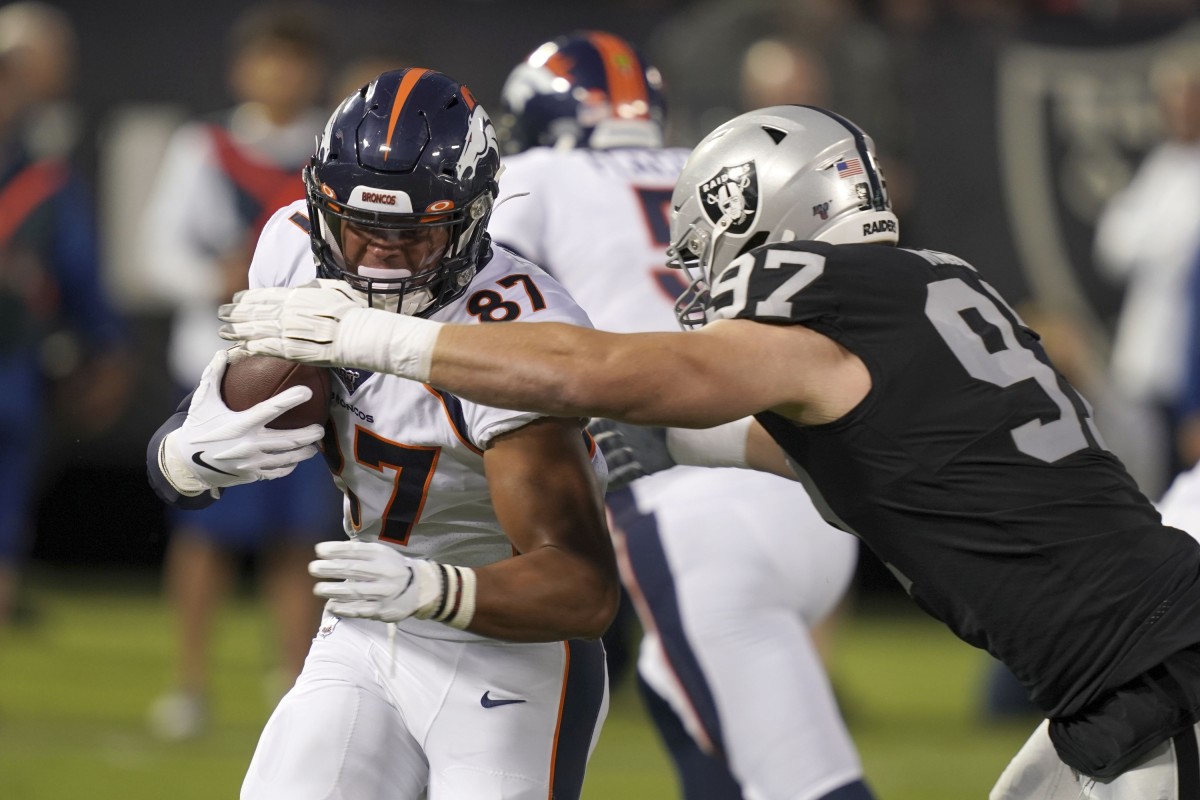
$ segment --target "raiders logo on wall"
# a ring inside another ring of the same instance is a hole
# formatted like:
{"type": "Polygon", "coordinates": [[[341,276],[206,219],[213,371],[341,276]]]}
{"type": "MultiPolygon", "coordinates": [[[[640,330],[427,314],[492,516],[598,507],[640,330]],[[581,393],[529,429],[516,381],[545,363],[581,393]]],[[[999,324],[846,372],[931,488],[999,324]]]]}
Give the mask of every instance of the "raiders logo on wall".
{"type": "Polygon", "coordinates": [[[745,235],[752,225],[758,208],[759,195],[755,165],[752,161],[744,164],[722,168],[716,175],[702,183],[698,189],[702,207],[714,225],[728,215],[733,221],[727,230],[726,235],[745,235]]]}
{"type": "Polygon", "coordinates": [[[1081,26],[1069,42],[1031,41],[1011,45],[999,61],[1000,165],[1012,229],[1025,274],[1036,297],[1048,307],[1068,311],[1090,328],[1094,344],[1107,351],[1110,323],[1119,307],[1121,291],[1095,272],[1093,253],[1096,220],[1110,197],[1130,180],[1143,156],[1163,139],[1158,112],[1149,77],[1156,58],[1171,44],[1200,38],[1200,24],[1191,22],[1136,36],[1136,30],[1128,32],[1129,41],[1110,41],[1115,34],[1101,27],[1088,38],[1089,28],[1081,26]]]}

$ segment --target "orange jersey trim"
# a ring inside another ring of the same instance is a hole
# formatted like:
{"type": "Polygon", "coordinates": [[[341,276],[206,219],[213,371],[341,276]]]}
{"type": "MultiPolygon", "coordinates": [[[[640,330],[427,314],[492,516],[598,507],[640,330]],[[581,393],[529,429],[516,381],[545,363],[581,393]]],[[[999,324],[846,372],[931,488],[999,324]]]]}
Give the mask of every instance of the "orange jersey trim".
{"type": "Polygon", "coordinates": [[[464,431],[460,430],[451,411],[448,406],[444,395],[433,387],[427,384],[422,384],[425,389],[436,397],[442,405],[443,411],[450,425],[456,436],[462,444],[478,455],[482,456],[484,451],[467,438],[464,431]]]}
{"type": "MultiPolygon", "coordinates": [[[[627,592],[641,622],[646,629],[658,635],[656,621],[630,560],[624,532],[613,523],[611,511],[607,511],[612,538],[619,569],[627,592]]],[[[717,752],[714,742],[688,692],[684,691],[681,696],[696,724],[700,749],[710,756],[717,752]]],[[[673,664],[664,651],[664,663],[678,685],[683,685],[673,664]]]]}
{"type": "Polygon", "coordinates": [[[403,444],[386,438],[362,426],[355,425],[355,449],[356,463],[382,474],[387,468],[394,471],[391,494],[383,513],[379,540],[407,546],[413,528],[419,523],[442,448],[403,444]],[[401,537],[386,535],[388,522],[391,518],[391,511],[398,497],[405,471],[408,467],[382,459],[376,464],[361,459],[358,455],[358,442],[364,435],[403,451],[420,451],[433,453],[432,459],[421,485],[421,497],[412,513],[412,518],[401,537]]]}
{"type": "Polygon", "coordinates": [[[554,800],[555,774],[558,749],[562,725],[562,720],[569,680],[571,656],[569,643],[564,641],[562,645],[564,654],[564,664],[562,672],[562,686],[561,690],[552,749],[549,773],[549,791],[546,800],[554,800]]]}

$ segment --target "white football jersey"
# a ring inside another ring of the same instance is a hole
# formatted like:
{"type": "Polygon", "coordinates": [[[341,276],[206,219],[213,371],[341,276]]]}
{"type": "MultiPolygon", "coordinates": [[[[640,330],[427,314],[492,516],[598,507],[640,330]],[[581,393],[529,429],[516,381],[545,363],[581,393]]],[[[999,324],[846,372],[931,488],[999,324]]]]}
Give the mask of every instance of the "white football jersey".
{"type": "MultiPolygon", "coordinates": [[[[324,443],[325,456],[344,495],[344,528],[350,538],[391,543],[407,554],[464,566],[480,566],[513,556],[512,546],[495,516],[483,467],[483,452],[493,437],[527,424],[542,415],[478,405],[423,384],[388,375],[338,368],[332,383],[331,430],[324,443]]],[[[463,295],[429,317],[438,321],[473,324],[483,321],[561,322],[591,327],[587,316],[556,281],[534,265],[497,248],[463,295]]],[[[250,287],[293,286],[307,283],[317,276],[310,245],[306,204],[301,200],[278,211],[265,227],[250,268],[250,287]]],[[[474,637],[436,623],[409,619],[401,626],[437,638],[474,637]]],[[[600,482],[607,478],[603,456],[593,446],[592,463],[600,482]]]]}
{"type": "Polygon", "coordinates": [[[679,330],[673,312],[675,300],[687,284],[681,271],[665,267],[669,235],[669,216],[671,192],[689,152],[683,148],[555,151],[547,148],[535,148],[504,159],[505,169],[500,178],[500,201],[488,226],[494,240],[549,270],[585,308],[597,328],[617,332],[666,331],[679,330]]]}

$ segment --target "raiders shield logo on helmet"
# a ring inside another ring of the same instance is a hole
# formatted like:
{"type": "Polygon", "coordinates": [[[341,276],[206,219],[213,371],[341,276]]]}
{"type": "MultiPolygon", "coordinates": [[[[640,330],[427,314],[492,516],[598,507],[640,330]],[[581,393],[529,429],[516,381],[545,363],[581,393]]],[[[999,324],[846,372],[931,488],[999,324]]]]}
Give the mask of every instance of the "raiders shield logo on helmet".
{"type": "Polygon", "coordinates": [[[727,216],[731,221],[725,235],[745,235],[752,226],[757,209],[759,195],[755,165],[753,161],[740,165],[722,168],[716,175],[700,184],[698,190],[703,210],[715,226],[727,216]]]}

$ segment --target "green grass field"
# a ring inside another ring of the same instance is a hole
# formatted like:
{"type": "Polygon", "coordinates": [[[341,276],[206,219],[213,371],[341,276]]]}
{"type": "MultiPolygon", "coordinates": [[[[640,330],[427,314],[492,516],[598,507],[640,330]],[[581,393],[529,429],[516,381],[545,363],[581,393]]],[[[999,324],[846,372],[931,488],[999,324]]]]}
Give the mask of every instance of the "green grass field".
{"type": "MultiPolygon", "coordinates": [[[[232,601],[217,630],[213,731],[197,741],[172,745],[154,741],[144,730],[144,711],[169,680],[170,646],[168,613],[151,578],[143,575],[98,580],[92,573],[38,572],[29,581],[38,624],[0,633],[0,798],[7,800],[134,800],[235,798],[259,731],[269,712],[265,689],[270,637],[269,622],[251,599],[232,601]]],[[[1032,723],[986,726],[978,718],[977,695],[986,659],[916,612],[884,616],[861,613],[847,616],[836,642],[833,673],[871,782],[880,800],[953,800],[983,798],[1005,764],[1031,730],[1032,723]]],[[[644,715],[629,681],[615,693],[609,718],[589,770],[584,796],[587,800],[653,800],[677,796],[672,769],[644,715]]]]}

